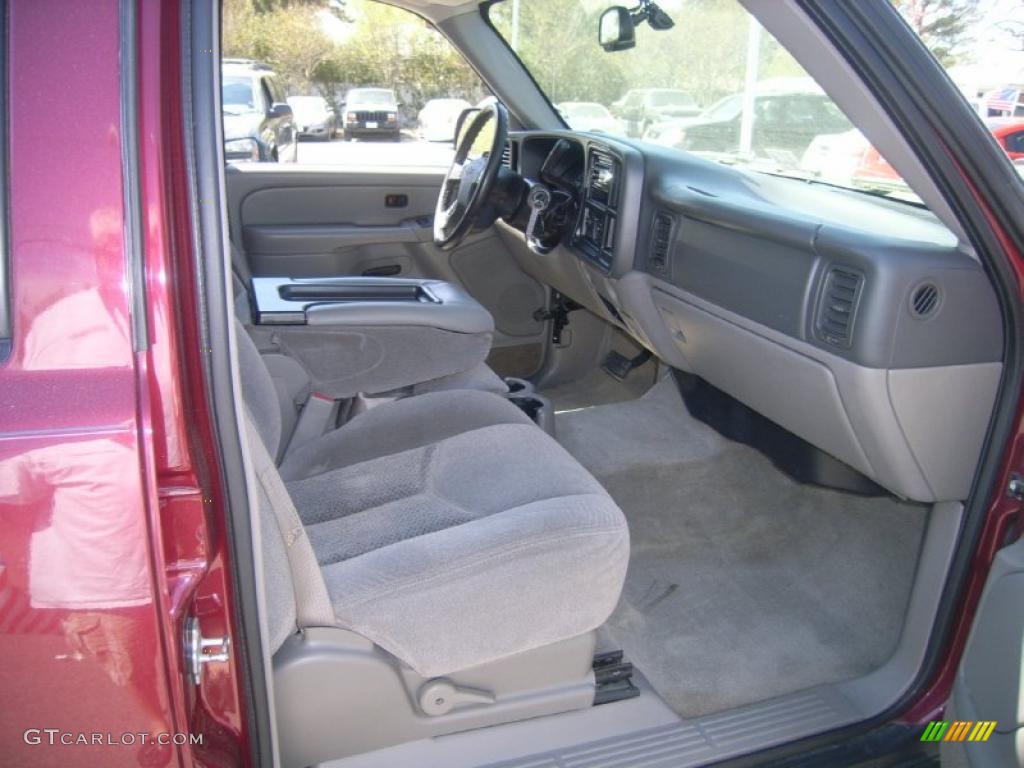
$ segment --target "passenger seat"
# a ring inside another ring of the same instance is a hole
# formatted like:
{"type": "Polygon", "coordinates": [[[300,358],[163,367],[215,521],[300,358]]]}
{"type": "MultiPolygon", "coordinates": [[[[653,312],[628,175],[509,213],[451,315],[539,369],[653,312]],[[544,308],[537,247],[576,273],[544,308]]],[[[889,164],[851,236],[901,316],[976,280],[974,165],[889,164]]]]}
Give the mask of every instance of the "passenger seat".
{"type": "Polygon", "coordinates": [[[291,452],[278,469],[273,459],[282,437],[282,406],[266,365],[247,333],[238,325],[239,362],[251,451],[260,488],[259,505],[266,581],[268,629],[275,657],[281,739],[295,764],[314,762],[352,750],[583,706],[593,699],[593,630],[604,622],[618,601],[630,555],[625,517],[597,481],[556,442],[506,399],[486,392],[456,391],[428,393],[367,411],[340,428],[291,452]],[[395,721],[361,730],[365,706],[395,721]],[[335,688],[347,679],[349,688],[342,697],[335,688]],[[325,635],[317,627],[341,628],[325,635]]]}

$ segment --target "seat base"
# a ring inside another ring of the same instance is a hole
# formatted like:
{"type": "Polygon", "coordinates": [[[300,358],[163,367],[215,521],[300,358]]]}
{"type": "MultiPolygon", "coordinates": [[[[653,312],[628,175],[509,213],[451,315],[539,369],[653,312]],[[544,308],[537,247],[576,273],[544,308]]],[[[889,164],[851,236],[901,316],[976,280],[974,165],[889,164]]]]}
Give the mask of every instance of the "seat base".
{"type": "Polygon", "coordinates": [[[593,668],[595,636],[593,632],[438,678],[425,678],[357,633],[338,628],[309,628],[289,638],[274,656],[274,683],[281,761],[286,768],[309,765],[414,740],[585,708],[593,705],[596,691],[593,668]]]}

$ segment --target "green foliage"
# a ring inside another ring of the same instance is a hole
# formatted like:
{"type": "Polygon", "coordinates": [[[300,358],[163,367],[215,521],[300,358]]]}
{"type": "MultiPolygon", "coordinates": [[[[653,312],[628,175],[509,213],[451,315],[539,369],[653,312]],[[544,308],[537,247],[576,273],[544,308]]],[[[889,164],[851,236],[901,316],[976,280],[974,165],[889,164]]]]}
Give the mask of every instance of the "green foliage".
{"type": "Polygon", "coordinates": [[[476,103],[486,92],[477,75],[439,33],[408,11],[365,0],[225,0],[223,8],[223,55],[256,59],[273,66],[289,95],[317,92],[336,106],[348,88],[364,86],[390,87],[396,90],[407,115],[415,113],[427,99],[439,97],[460,97],[476,103]]]}
{"type": "Polygon", "coordinates": [[[913,30],[917,33],[939,62],[947,68],[961,61],[965,45],[972,41],[972,31],[976,26],[979,14],[979,0],[891,0],[904,17],[913,30]]]}
{"type": "MultiPolygon", "coordinates": [[[[622,96],[630,87],[672,87],[689,92],[702,107],[742,89],[749,15],[736,0],[682,0],[660,4],[673,15],[677,25],[670,32],[657,32],[644,25],[638,26],[636,47],[617,53],[604,53],[597,41],[598,16],[610,3],[587,0],[523,0],[520,5],[520,44],[518,53],[553,102],[572,101],[594,101],[608,105],[622,96]]],[[[803,69],[767,34],[762,39],[760,67],[761,77],[803,76],[803,69]]],[[[490,19],[508,41],[512,38],[512,2],[492,6],[490,19]]]]}

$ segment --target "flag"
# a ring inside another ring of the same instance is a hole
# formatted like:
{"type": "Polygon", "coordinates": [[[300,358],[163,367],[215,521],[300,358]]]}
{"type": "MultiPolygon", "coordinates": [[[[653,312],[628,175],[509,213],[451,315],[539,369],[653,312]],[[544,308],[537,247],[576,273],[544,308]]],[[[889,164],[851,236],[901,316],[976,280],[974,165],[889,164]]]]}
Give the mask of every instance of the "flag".
{"type": "Polygon", "coordinates": [[[1007,112],[1012,112],[1016,107],[1020,93],[1019,89],[1011,87],[991,91],[985,96],[986,107],[991,110],[1007,112]]]}

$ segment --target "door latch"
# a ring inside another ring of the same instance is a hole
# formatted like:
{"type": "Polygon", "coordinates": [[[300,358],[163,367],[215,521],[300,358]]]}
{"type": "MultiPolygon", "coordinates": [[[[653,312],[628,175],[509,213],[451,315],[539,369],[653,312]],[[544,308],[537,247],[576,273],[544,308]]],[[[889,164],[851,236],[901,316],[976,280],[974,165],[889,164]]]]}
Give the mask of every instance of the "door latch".
{"type": "Polygon", "coordinates": [[[227,662],[230,657],[230,637],[226,635],[218,638],[206,638],[202,636],[198,618],[191,615],[184,623],[184,633],[183,644],[186,669],[194,685],[198,686],[202,682],[204,667],[207,663],[220,662],[227,662]]]}
{"type": "Polygon", "coordinates": [[[1024,477],[1017,473],[1013,473],[1010,478],[1007,488],[1007,495],[1012,498],[1018,501],[1024,501],[1024,477]]]}

